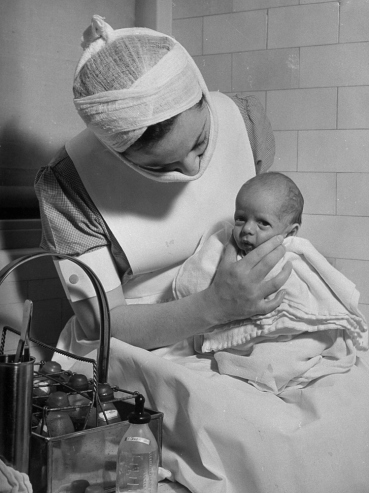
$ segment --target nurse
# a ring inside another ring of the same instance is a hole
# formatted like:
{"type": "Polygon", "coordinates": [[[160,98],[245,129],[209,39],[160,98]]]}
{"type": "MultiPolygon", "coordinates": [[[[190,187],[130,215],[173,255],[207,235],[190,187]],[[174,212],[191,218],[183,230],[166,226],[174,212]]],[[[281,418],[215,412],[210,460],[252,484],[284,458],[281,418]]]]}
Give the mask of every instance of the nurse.
{"type": "MultiPolygon", "coordinates": [[[[53,253],[73,255],[90,266],[102,281],[110,306],[112,336],[110,348],[109,383],[145,394],[147,407],[164,412],[162,457],[164,467],[193,493],[266,493],[280,491],[287,493],[367,493],[369,481],[369,370],[359,357],[350,370],[316,379],[305,388],[291,387],[277,395],[257,389],[244,380],[219,373],[212,357],[195,357],[191,337],[217,324],[269,312],[280,304],[284,294],[273,295],[289,277],[290,267],[266,283],[265,276],[285,253],[279,238],[268,240],[237,262],[235,245],[228,245],[210,287],[175,302],[172,296],[172,282],[182,262],[194,252],[203,234],[222,220],[232,220],[235,197],[242,184],[257,173],[265,171],[272,165],[274,149],[272,132],[263,112],[254,98],[233,98],[208,91],[195,63],[180,44],[164,34],[139,28],[114,30],[97,15],[83,37],[84,52],[75,72],[74,103],[87,128],[68,143],[48,166],[39,171],[36,181],[43,227],[42,248],[53,253]]],[[[94,291],[83,271],[70,261],[57,261],[57,268],[76,315],[66,324],[57,346],[84,357],[99,345],[97,302],[94,291]]],[[[59,361],[66,370],[68,361],[59,361]]]]}
{"type": "MultiPolygon", "coordinates": [[[[274,141],[272,131],[261,106],[254,97],[238,98],[209,92],[195,63],[183,47],[171,37],[145,28],[113,29],[99,16],[95,16],[83,35],[83,54],[76,69],[73,88],[75,107],[88,128],[68,142],[48,166],[40,169],[36,178],[35,188],[39,200],[43,230],[41,247],[47,251],[77,257],[92,268],[102,282],[109,301],[112,336],[135,346],[152,349],[174,344],[218,324],[272,311],[282,302],[283,291],[267,302],[266,297],[276,292],[289,277],[289,265],[275,278],[265,282],[264,277],[283,256],[282,238],[273,238],[237,263],[234,244],[229,245],[213,283],[208,289],[181,300],[173,301],[172,282],[179,267],[194,251],[203,233],[218,222],[232,218],[235,193],[245,181],[270,167],[274,156],[274,141]]],[[[97,302],[93,288],[85,274],[76,264],[63,260],[55,263],[75,314],[61,334],[58,347],[83,356],[97,344],[99,326],[97,302]]]]}

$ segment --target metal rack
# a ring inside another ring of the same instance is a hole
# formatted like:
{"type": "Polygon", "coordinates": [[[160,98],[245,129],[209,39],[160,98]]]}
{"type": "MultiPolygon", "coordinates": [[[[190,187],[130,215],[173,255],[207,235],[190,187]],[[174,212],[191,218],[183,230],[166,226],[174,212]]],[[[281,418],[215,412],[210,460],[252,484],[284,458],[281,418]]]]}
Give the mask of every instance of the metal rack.
{"type": "MultiPolygon", "coordinates": [[[[79,265],[91,280],[97,296],[100,318],[100,344],[96,360],[80,356],[55,348],[29,336],[29,340],[44,348],[92,365],[93,368],[90,391],[79,392],[68,386],[67,382],[61,381],[62,374],[44,374],[38,370],[34,370],[34,378],[45,377],[54,389],[63,389],[70,393],[84,394],[90,400],[89,407],[82,429],[62,436],[51,437],[40,434],[48,414],[57,411],[72,411],[85,406],[67,406],[63,408],[50,408],[37,397],[33,397],[32,408],[32,416],[38,418],[38,428],[34,427],[31,434],[29,474],[34,493],[62,493],[70,491],[71,481],[79,479],[86,479],[92,484],[100,484],[106,493],[115,491],[115,466],[117,449],[121,439],[129,427],[128,416],[134,409],[134,403],[129,401],[134,399],[138,392],[122,389],[116,386],[112,386],[115,396],[112,401],[117,409],[122,422],[87,428],[88,418],[93,407],[99,408],[98,384],[108,383],[108,369],[110,342],[110,317],[108,304],[105,292],[99,279],[89,267],[77,259],[66,255],[56,255],[46,252],[42,252],[22,257],[12,262],[0,271],[0,286],[9,275],[18,267],[36,258],[51,256],[56,259],[67,259],[79,265]]],[[[150,427],[158,442],[161,459],[163,413],[150,410],[144,410],[151,414],[150,427]]],[[[7,331],[20,335],[20,331],[5,325],[3,329],[0,344],[0,354],[4,353],[7,331]]],[[[41,368],[44,362],[35,362],[35,366],[41,368]]],[[[73,373],[62,370],[64,377],[73,373]]],[[[108,418],[102,409],[107,423],[108,418]]]]}

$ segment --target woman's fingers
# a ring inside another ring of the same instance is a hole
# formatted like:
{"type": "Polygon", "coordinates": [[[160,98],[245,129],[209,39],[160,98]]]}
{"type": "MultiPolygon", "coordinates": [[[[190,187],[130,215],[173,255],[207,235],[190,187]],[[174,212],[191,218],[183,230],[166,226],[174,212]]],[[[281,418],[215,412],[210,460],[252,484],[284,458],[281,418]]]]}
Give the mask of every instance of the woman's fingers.
{"type": "Polygon", "coordinates": [[[261,300],[258,306],[257,307],[257,315],[264,315],[269,313],[279,307],[282,302],[285,295],[285,291],[281,290],[271,299],[267,300],[261,300]]]}
{"type": "Polygon", "coordinates": [[[269,313],[279,305],[283,298],[283,293],[277,295],[271,299],[265,300],[281,288],[288,278],[291,271],[291,265],[286,264],[279,274],[271,279],[265,280],[266,276],[284,255],[286,249],[282,245],[283,238],[279,236],[272,238],[258,247],[240,260],[236,260],[236,248],[233,240],[230,241],[226,248],[215,275],[211,288],[214,295],[214,303],[213,308],[216,312],[221,311],[226,321],[249,317],[253,315],[269,313]]]}
{"type": "Polygon", "coordinates": [[[231,263],[236,262],[237,258],[237,248],[233,237],[232,235],[229,241],[224,250],[221,260],[221,264],[227,264],[231,263]]]}
{"type": "Polygon", "coordinates": [[[291,262],[287,262],[283,267],[281,271],[273,278],[263,282],[261,287],[262,291],[261,296],[263,297],[260,302],[258,309],[258,314],[265,314],[271,312],[279,306],[283,300],[285,293],[284,289],[281,289],[290,276],[292,270],[292,266],[291,262]],[[279,291],[274,297],[269,299],[264,299],[279,291]]]}
{"type": "Polygon", "coordinates": [[[277,275],[270,279],[262,281],[262,296],[265,298],[269,296],[279,290],[285,283],[289,277],[292,269],[292,264],[288,261],[277,275]]]}
{"type": "Polygon", "coordinates": [[[275,236],[270,239],[264,243],[260,245],[245,256],[240,262],[244,262],[248,264],[251,269],[257,267],[260,276],[265,277],[266,275],[276,264],[283,256],[285,252],[285,248],[282,246],[283,236],[275,236]]]}

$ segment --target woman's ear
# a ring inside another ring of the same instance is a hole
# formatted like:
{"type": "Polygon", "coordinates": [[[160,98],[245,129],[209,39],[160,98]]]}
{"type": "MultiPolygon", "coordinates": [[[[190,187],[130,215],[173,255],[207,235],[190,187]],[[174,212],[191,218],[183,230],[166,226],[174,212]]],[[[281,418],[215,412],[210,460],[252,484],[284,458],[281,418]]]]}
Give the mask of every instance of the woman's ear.
{"type": "Polygon", "coordinates": [[[286,237],[292,236],[296,236],[299,230],[300,226],[298,223],[293,223],[295,224],[290,225],[287,231],[288,231],[286,237]]]}

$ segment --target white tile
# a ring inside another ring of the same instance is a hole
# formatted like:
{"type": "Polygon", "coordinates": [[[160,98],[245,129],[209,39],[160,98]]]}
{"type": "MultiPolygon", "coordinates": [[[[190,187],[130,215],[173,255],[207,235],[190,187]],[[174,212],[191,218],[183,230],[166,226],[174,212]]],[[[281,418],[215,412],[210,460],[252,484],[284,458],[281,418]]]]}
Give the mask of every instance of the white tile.
{"type": "Polygon", "coordinates": [[[368,0],[340,0],[340,35],[339,42],[343,43],[359,41],[369,41],[369,31],[368,27],[369,23],[369,4],[368,0]]]}
{"type": "Polygon", "coordinates": [[[235,11],[241,11],[261,9],[277,7],[293,5],[299,5],[299,0],[234,0],[233,3],[234,4],[233,9],[235,11]]]}
{"type": "Polygon", "coordinates": [[[363,217],[338,216],[310,215],[304,215],[300,236],[304,237],[310,240],[315,247],[326,257],[330,257],[355,260],[369,260],[369,250],[368,246],[369,230],[369,217],[363,217]]]}
{"type": "Polygon", "coordinates": [[[346,129],[353,128],[361,129],[365,128],[369,128],[369,86],[357,86],[355,87],[340,87],[338,90],[338,128],[346,129]]]}
{"type": "Polygon", "coordinates": [[[306,48],[301,48],[300,53],[300,87],[330,87],[356,85],[369,85],[369,72],[367,63],[369,56],[369,43],[346,43],[344,44],[335,44],[327,46],[313,46],[306,48]]]}
{"type": "Polygon", "coordinates": [[[299,146],[298,167],[299,171],[334,172],[364,172],[368,171],[367,158],[369,154],[369,130],[351,130],[347,131],[341,130],[320,130],[318,131],[303,131],[299,132],[299,146]]]}
{"type": "Polygon", "coordinates": [[[259,11],[240,12],[238,13],[204,17],[204,27],[203,54],[229,53],[233,52],[257,50],[266,48],[266,34],[267,30],[266,21],[266,10],[257,10],[259,11]]]}
{"type": "Polygon", "coordinates": [[[276,147],[276,152],[274,162],[272,166],[272,171],[297,171],[297,141],[298,131],[276,131],[274,132],[276,147]]]}
{"type": "Polygon", "coordinates": [[[338,39],[338,22],[339,18],[338,3],[326,3],[319,5],[313,5],[282,7],[269,10],[268,23],[268,48],[296,47],[337,43],[338,39]]]}
{"type": "Polygon", "coordinates": [[[267,112],[274,130],[296,130],[336,128],[337,91],[333,88],[326,88],[324,89],[304,89],[269,91],[267,95],[267,112]]]}
{"type": "Polygon", "coordinates": [[[209,55],[201,57],[194,57],[195,62],[199,68],[210,91],[231,92],[231,54],[219,54],[217,55],[209,55]]]}
{"type": "Polygon", "coordinates": [[[298,49],[278,49],[274,50],[263,50],[234,53],[232,56],[232,91],[242,91],[280,89],[286,89],[297,88],[299,84],[299,54],[298,49]]]}
{"type": "MultiPolygon", "coordinates": [[[[341,215],[362,216],[369,216],[369,166],[368,169],[368,173],[339,173],[337,176],[337,214],[341,215]]],[[[369,237],[368,239],[368,248],[369,246],[369,237]]]]}
{"type": "Polygon", "coordinates": [[[172,0],[172,11],[173,19],[210,15],[220,14],[230,12],[232,12],[232,0],[172,0]]]}
{"type": "Polygon", "coordinates": [[[172,33],[176,40],[181,43],[192,56],[198,55],[202,55],[202,18],[192,18],[186,19],[174,20],[172,24],[172,33]]]}

